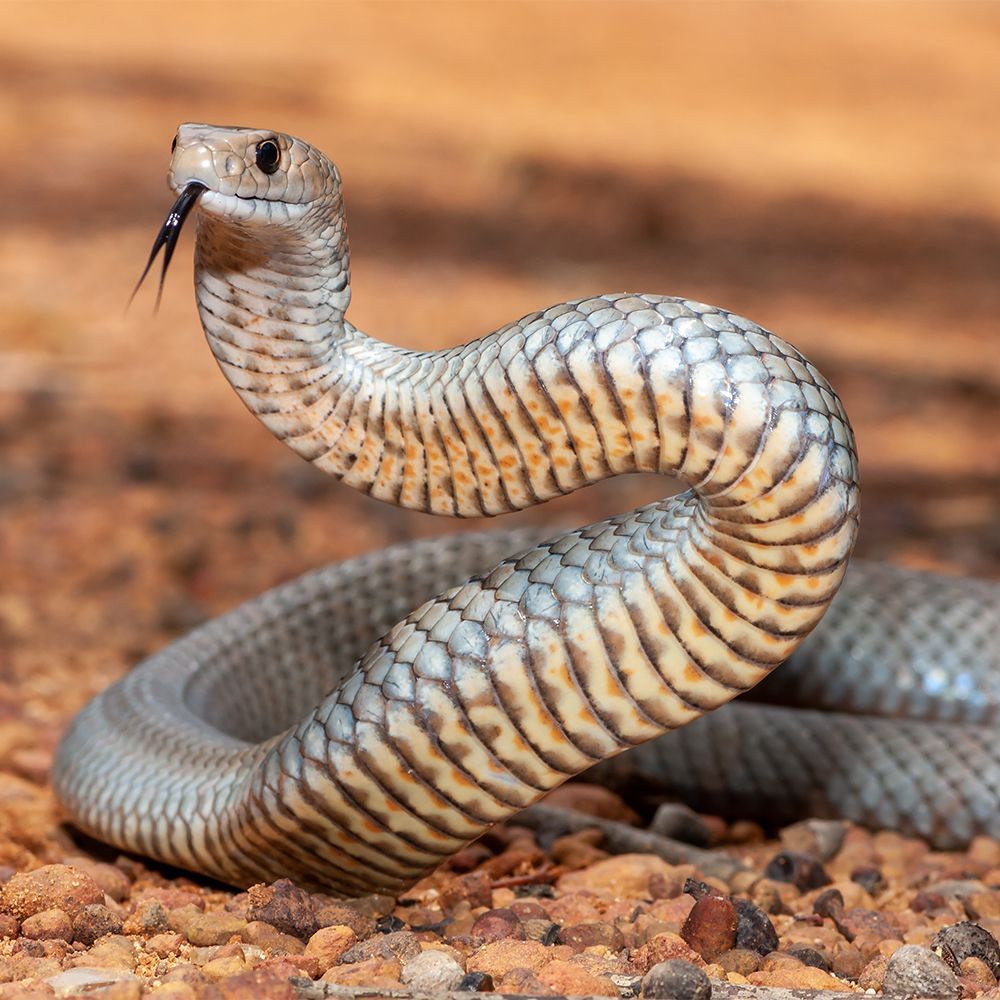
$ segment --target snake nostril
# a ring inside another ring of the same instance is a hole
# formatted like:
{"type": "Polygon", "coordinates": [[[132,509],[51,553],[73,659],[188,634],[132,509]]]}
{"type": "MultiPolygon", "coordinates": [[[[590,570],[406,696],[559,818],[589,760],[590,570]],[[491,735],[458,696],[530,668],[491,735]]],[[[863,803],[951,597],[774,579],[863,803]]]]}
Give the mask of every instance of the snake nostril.
{"type": "Polygon", "coordinates": [[[231,154],[226,157],[225,164],[225,168],[227,175],[234,175],[239,173],[242,168],[242,161],[234,155],[231,154]]]}

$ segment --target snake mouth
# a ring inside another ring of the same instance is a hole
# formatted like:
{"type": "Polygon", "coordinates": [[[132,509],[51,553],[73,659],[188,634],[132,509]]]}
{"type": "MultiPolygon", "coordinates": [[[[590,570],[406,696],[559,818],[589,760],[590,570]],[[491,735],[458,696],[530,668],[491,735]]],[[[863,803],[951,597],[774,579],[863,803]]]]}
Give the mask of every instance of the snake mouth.
{"type": "Polygon", "coordinates": [[[147,263],[129,299],[130,305],[147,276],[161,248],[165,248],[155,307],[158,311],[162,295],[166,274],[184,223],[199,198],[207,190],[207,186],[197,181],[190,181],[183,189],[169,211],[155,238],[147,263]]]}

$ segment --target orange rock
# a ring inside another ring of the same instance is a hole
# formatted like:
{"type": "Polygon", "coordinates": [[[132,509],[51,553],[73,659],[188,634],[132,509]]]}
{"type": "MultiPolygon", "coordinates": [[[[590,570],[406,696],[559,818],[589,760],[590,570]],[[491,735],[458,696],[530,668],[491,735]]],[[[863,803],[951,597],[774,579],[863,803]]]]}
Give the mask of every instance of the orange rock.
{"type": "Polygon", "coordinates": [[[655,965],[673,959],[683,959],[703,968],[706,963],[700,955],[692,949],[688,945],[679,935],[668,932],[655,936],[632,954],[631,960],[638,973],[643,975],[655,965]]]}
{"type": "MultiPolygon", "coordinates": [[[[489,943],[480,948],[469,958],[466,966],[467,972],[482,972],[490,975],[496,981],[515,968],[525,968],[537,973],[554,956],[553,952],[558,949],[545,946],[538,941],[518,941],[508,939],[489,943]]],[[[563,953],[557,957],[569,957],[573,952],[568,948],[558,948],[563,953]]]]}
{"type": "Polygon", "coordinates": [[[33,871],[14,874],[0,889],[0,911],[7,912],[21,920],[46,910],[59,909],[73,918],[85,905],[104,902],[104,892],[91,877],[76,869],[65,865],[47,865],[33,871]]]}
{"type": "Polygon", "coordinates": [[[669,878],[672,873],[672,867],[660,858],[651,855],[623,854],[598,862],[587,869],[564,874],[557,882],[557,888],[563,892],[590,890],[616,899],[631,898],[646,898],[651,878],[655,875],[669,878]]]}
{"type": "Polygon", "coordinates": [[[734,947],[737,925],[737,916],[735,908],[728,898],[708,895],[698,900],[690,912],[681,930],[680,936],[708,962],[734,947]]]}
{"type": "Polygon", "coordinates": [[[400,980],[401,964],[394,958],[375,958],[349,965],[333,966],[322,977],[323,981],[343,986],[397,988],[403,986],[400,980]]]}
{"type": "Polygon", "coordinates": [[[858,991],[853,985],[819,969],[799,963],[779,963],[769,970],[750,973],[746,978],[753,985],[794,989],[822,989],[840,991],[858,991]]]}
{"type": "Polygon", "coordinates": [[[328,969],[334,966],[343,954],[357,943],[357,936],[351,928],[344,926],[323,927],[312,935],[305,947],[305,954],[316,958],[324,969],[328,969]]]}
{"type": "Polygon", "coordinates": [[[595,976],[579,966],[567,961],[558,960],[548,963],[538,974],[538,979],[561,996],[606,996],[615,997],[619,995],[617,988],[607,979],[595,976]]]}

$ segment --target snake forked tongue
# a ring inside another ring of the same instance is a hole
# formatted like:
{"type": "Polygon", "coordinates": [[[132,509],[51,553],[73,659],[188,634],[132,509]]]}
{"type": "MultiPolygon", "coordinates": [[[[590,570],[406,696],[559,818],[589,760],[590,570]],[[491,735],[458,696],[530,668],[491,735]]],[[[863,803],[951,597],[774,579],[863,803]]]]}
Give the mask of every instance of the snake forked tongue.
{"type": "Polygon", "coordinates": [[[149,272],[161,248],[165,247],[163,262],[157,294],[155,308],[159,308],[166,274],[183,225],[202,192],[206,190],[206,186],[196,181],[191,181],[183,189],[169,211],[155,238],[147,263],[129,299],[130,305],[149,272]]]}

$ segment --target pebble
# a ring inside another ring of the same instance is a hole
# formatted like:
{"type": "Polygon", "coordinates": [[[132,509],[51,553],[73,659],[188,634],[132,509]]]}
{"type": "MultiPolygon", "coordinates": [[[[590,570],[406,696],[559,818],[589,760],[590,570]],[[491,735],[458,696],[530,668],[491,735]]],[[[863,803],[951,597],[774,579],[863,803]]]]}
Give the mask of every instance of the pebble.
{"type": "Polygon", "coordinates": [[[319,927],[316,913],[309,895],[288,879],[280,879],[269,885],[254,885],[247,890],[248,900],[247,917],[248,921],[260,921],[270,924],[278,930],[304,940],[309,938],[319,927]]]}
{"type": "Polygon", "coordinates": [[[128,898],[132,887],[131,881],[125,873],[116,866],[94,861],[89,858],[81,856],[73,856],[65,858],[65,863],[88,875],[101,888],[103,892],[116,902],[122,902],[128,898]]]}
{"type": "Polygon", "coordinates": [[[754,950],[743,948],[734,948],[716,957],[714,961],[727,973],[731,972],[746,976],[760,968],[761,956],[754,950]]]}
{"type": "Polygon", "coordinates": [[[505,940],[489,943],[481,947],[467,960],[467,972],[483,972],[489,974],[496,981],[515,968],[525,968],[536,971],[554,957],[552,948],[533,941],[518,941],[505,940]]]}
{"type": "Polygon", "coordinates": [[[484,942],[495,941],[509,938],[524,940],[526,935],[522,922],[514,911],[508,908],[499,908],[487,911],[476,918],[469,932],[470,936],[476,940],[484,942]]]}
{"type": "Polygon", "coordinates": [[[861,886],[870,894],[875,896],[886,890],[888,884],[881,870],[873,866],[862,866],[852,870],[850,876],[851,881],[861,886]]]}
{"type": "Polygon", "coordinates": [[[749,950],[761,955],[765,955],[779,947],[778,935],[768,915],[759,907],[748,899],[734,898],[732,902],[736,912],[737,920],[736,934],[734,944],[736,948],[749,950]]]}
{"type": "Polygon", "coordinates": [[[596,976],[567,960],[555,960],[545,965],[537,975],[539,981],[560,996],[592,997],[598,996],[619,997],[618,991],[615,985],[607,978],[596,976]]]}
{"type": "Polygon", "coordinates": [[[561,930],[560,925],[550,920],[544,919],[529,919],[521,921],[526,940],[538,941],[546,945],[554,944],[561,930]]]}
{"type": "Polygon", "coordinates": [[[349,906],[337,903],[324,903],[315,907],[315,917],[318,928],[334,926],[345,926],[350,928],[355,934],[359,940],[367,937],[374,932],[375,924],[375,919],[371,916],[349,906]]]}
{"type": "Polygon", "coordinates": [[[555,939],[559,944],[566,945],[572,948],[574,952],[581,952],[585,949],[595,946],[602,946],[613,951],[619,951],[625,947],[625,941],[622,932],[612,924],[607,922],[595,922],[564,926],[558,930],[555,939]]]}
{"type": "Polygon", "coordinates": [[[585,870],[566,873],[559,878],[556,885],[560,891],[566,893],[583,890],[591,891],[616,899],[646,897],[650,880],[655,874],[668,878],[672,872],[671,866],[657,856],[637,854],[623,854],[598,862],[585,870]]]}
{"type": "Polygon", "coordinates": [[[831,879],[819,861],[811,855],[788,851],[784,851],[776,855],[769,861],[764,870],[764,877],[776,881],[790,883],[802,892],[821,887],[830,883],[831,879]]]}
{"type": "Polygon", "coordinates": [[[357,944],[357,935],[350,927],[342,926],[322,927],[312,935],[305,947],[305,954],[316,958],[325,970],[338,963],[342,955],[357,944]]]}
{"type": "Polygon", "coordinates": [[[48,909],[32,915],[24,920],[21,925],[21,934],[26,938],[34,940],[60,939],[64,941],[73,941],[73,923],[69,916],[61,909],[48,909]]]}
{"type": "Polygon", "coordinates": [[[492,976],[486,973],[480,972],[470,972],[465,974],[456,989],[462,992],[492,992],[494,989],[494,982],[492,976]]]}
{"type": "Polygon", "coordinates": [[[45,981],[57,995],[66,995],[80,993],[90,993],[100,990],[102,997],[104,987],[120,982],[135,982],[138,986],[139,980],[131,972],[105,968],[96,968],[83,966],[65,970],[49,977],[45,981]]]}
{"type": "Polygon", "coordinates": [[[809,967],[817,968],[826,972],[830,972],[831,968],[830,964],[826,957],[820,952],[814,948],[802,945],[796,945],[788,949],[787,954],[791,955],[801,963],[809,967]]]}
{"type": "Polygon", "coordinates": [[[728,898],[710,895],[706,895],[697,900],[681,929],[680,936],[704,959],[709,962],[725,952],[733,948],[736,942],[737,924],[737,910],[728,898]]]}
{"type": "Polygon", "coordinates": [[[326,971],[322,977],[323,981],[345,986],[372,988],[372,987],[397,988],[402,985],[400,980],[401,966],[397,959],[377,957],[349,965],[336,965],[326,971]]]}
{"type": "Polygon", "coordinates": [[[5,938],[17,938],[20,928],[20,923],[12,914],[0,913],[0,939],[5,938]]]}
{"type": "Polygon", "coordinates": [[[225,944],[232,936],[240,934],[247,925],[247,921],[226,912],[215,912],[203,913],[192,907],[183,907],[171,912],[171,927],[183,934],[192,945],[201,947],[225,944]]]}
{"type": "Polygon", "coordinates": [[[304,950],[304,943],[298,938],[279,931],[271,925],[261,921],[250,921],[239,933],[243,941],[275,953],[291,955],[303,954],[304,950]]]}
{"type": "Polygon", "coordinates": [[[180,934],[174,932],[154,934],[146,942],[147,949],[162,958],[177,954],[184,940],[180,934]]]}
{"type": "Polygon", "coordinates": [[[894,997],[955,998],[959,996],[961,988],[956,975],[943,959],[929,949],[916,945],[904,945],[897,950],[888,961],[882,987],[886,995],[894,997]]]}
{"type": "Polygon", "coordinates": [[[97,942],[74,963],[83,966],[88,966],[112,969],[126,969],[130,971],[135,970],[138,960],[137,948],[129,938],[119,935],[108,935],[97,942]]]}
{"type": "Polygon", "coordinates": [[[340,964],[361,962],[376,958],[388,959],[395,958],[402,963],[422,952],[420,941],[412,931],[398,931],[392,933],[371,937],[352,946],[340,956],[340,964]]]}
{"type": "Polygon", "coordinates": [[[978,924],[968,921],[964,921],[937,931],[931,942],[931,949],[941,956],[956,973],[967,958],[974,957],[983,961],[995,978],[1000,978],[1000,945],[995,937],[978,924]]]}
{"type": "Polygon", "coordinates": [[[642,981],[642,996],[660,1000],[709,1000],[712,991],[711,982],[702,970],[690,962],[678,959],[673,959],[656,964],[647,972],[642,981]]]}
{"type": "Polygon", "coordinates": [[[120,915],[103,904],[89,904],[82,907],[73,919],[72,924],[73,939],[89,946],[95,943],[99,939],[110,934],[120,934],[123,928],[123,921],[120,915]]]}
{"type": "Polygon", "coordinates": [[[122,929],[123,933],[140,935],[161,933],[170,929],[170,923],[168,911],[159,900],[152,899],[142,899],[131,914],[126,917],[122,929]]]}
{"type": "Polygon", "coordinates": [[[401,981],[415,991],[433,993],[440,993],[457,989],[463,980],[465,973],[461,965],[451,956],[437,950],[427,950],[406,961],[402,968],[401,981]]]}
{"type": "Polygon", "coordinates": [[[638,973],[645,974],[655,965],[674,959],[682,959],[700,966],[705,964],[703,959],[678,935],[669,932],[657,935],[631,954],[631,961],[638,973]]]}
{"type": "Polygon", "coordinates": [[[527,968],[515,968],[506,973],[495,986],[496,991],[504,995],[521,995],[536,997],[555,996],[555,991],[541,982],[535,972],[527,968]]]}
{"type": "Polygon", "coordinates": [[[85,905],[104,902],[104,892],[91,877],[74,868],[59,864],[52,864],[27,872],[15,873],[0,889],[0,911],[8,913],[22,920],[45,910],[60,909],[72,917],[85,905]]]}
{"type": "Polygon", "coordinates": [[[751,985],[792,989],[807,989],[845,991],[847,985],[828,972],[796,963],[785,965],[779,965],[768,970],[751,973],[747,978],[751,985]]]}

